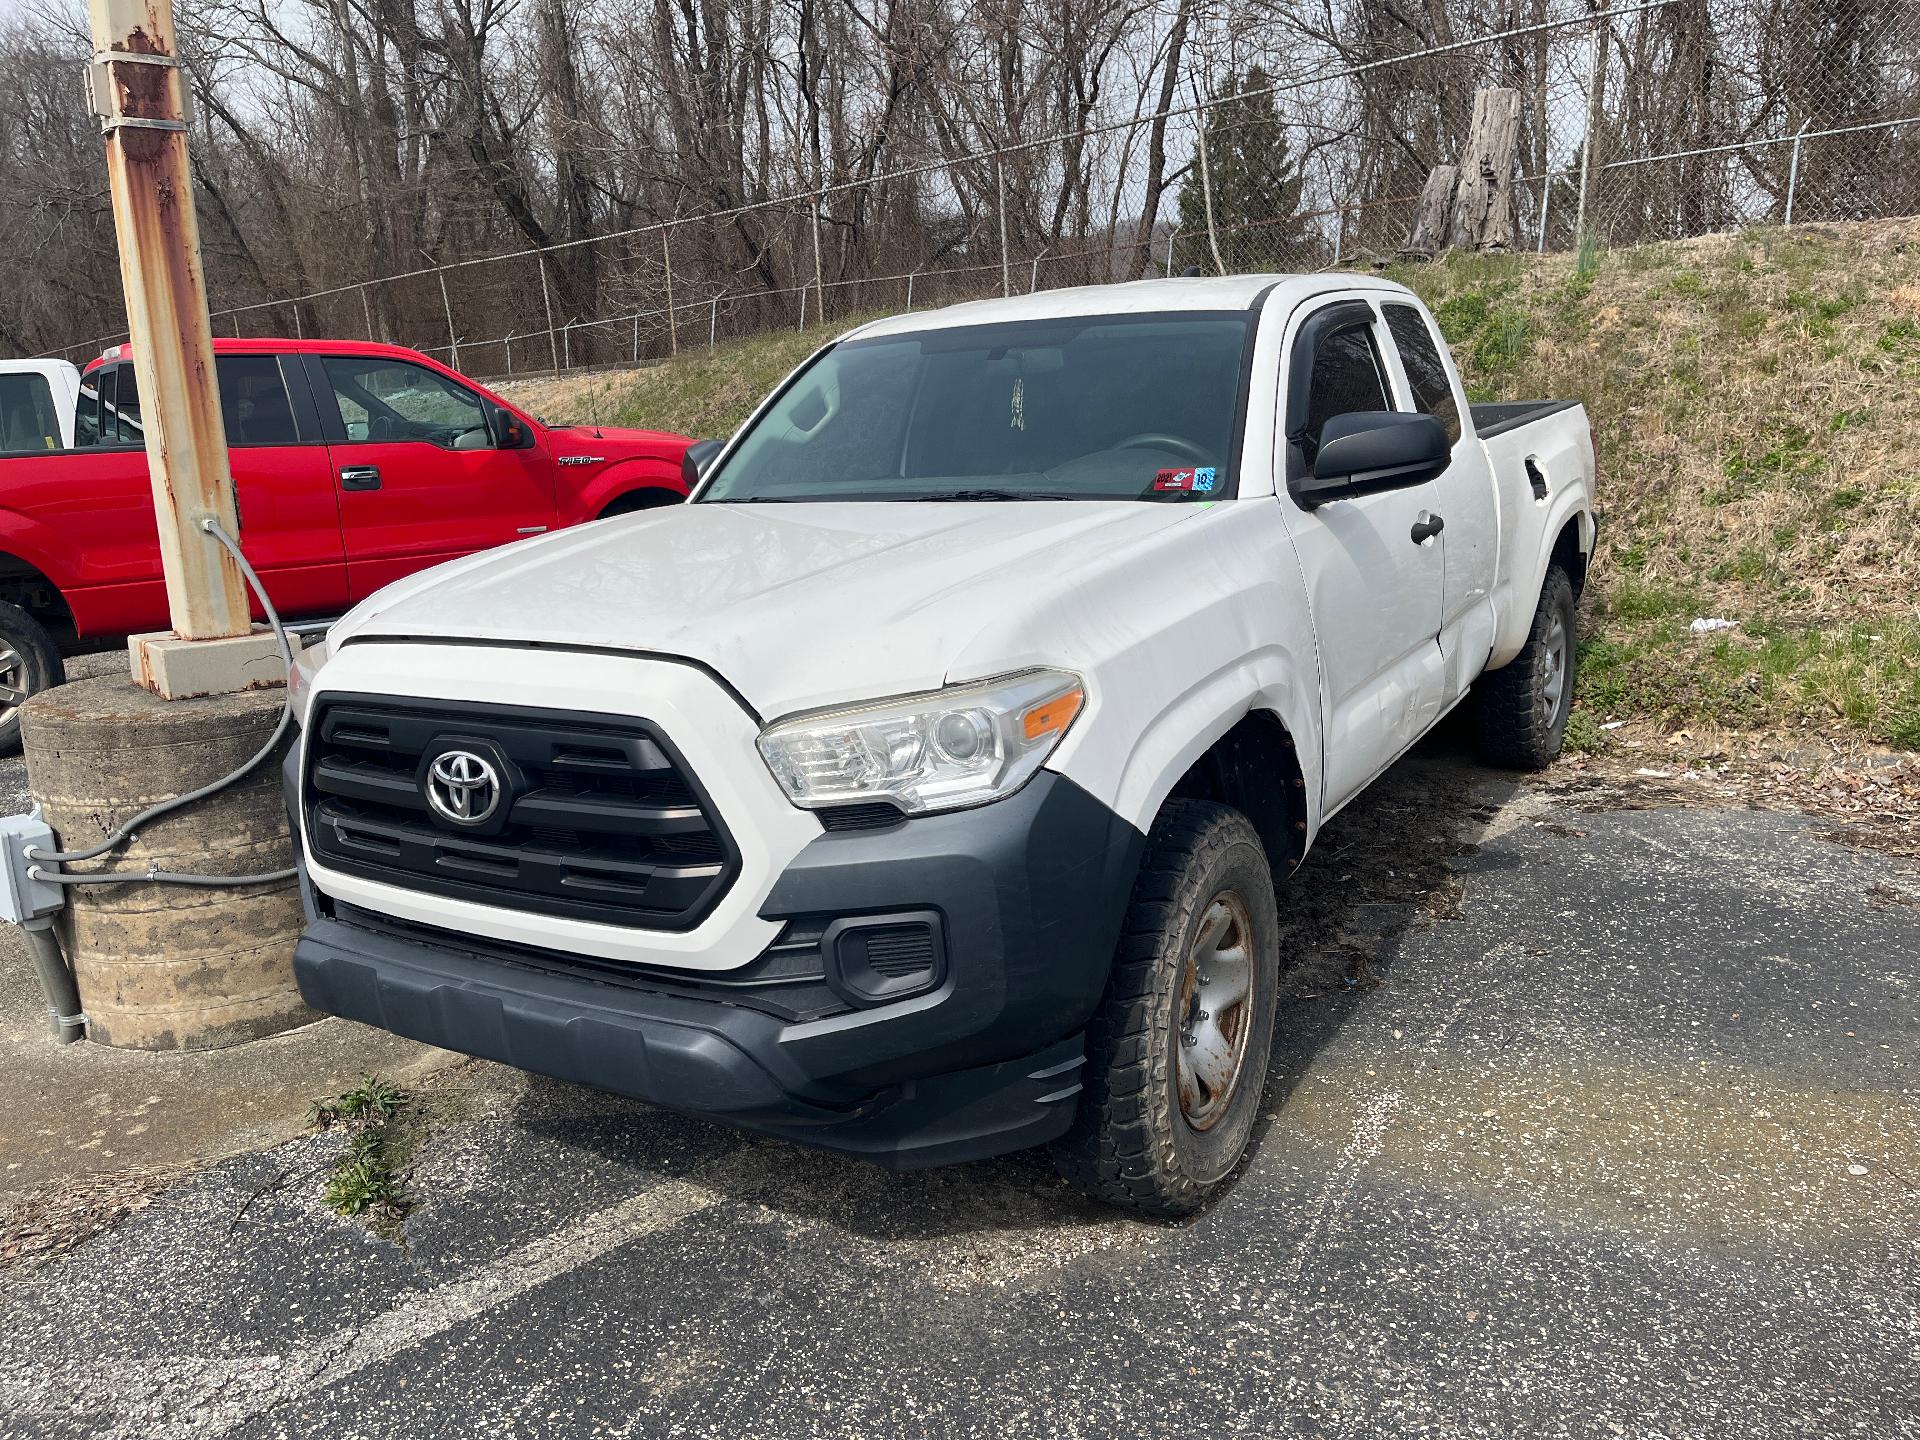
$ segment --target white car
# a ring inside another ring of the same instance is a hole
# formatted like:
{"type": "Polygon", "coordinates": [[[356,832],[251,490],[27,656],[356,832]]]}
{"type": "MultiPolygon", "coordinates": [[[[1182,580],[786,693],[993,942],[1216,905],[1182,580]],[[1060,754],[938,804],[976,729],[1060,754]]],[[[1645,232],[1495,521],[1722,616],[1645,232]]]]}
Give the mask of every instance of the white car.
{"type": "Polygon", "coordinates": [[[1578,404],[1469,406],[1431,316],[1405,288],[1361,276],[1166,279],[971,304],[864,325],[808,359],[725,446],[695,446],[693,502],[522,543],[409,578],[372,597],[334,628],[328,659],[295,675],[304,740],[287,765],[311,918],[295,966],[312,1005],[440,1045],[900,1166],[939,1164],[1049,1142],[1065,1172],[1098,1197],[1158,1214],[1192,1211],[1230,1174],[1247,1145],[1267,1068],[1279,975],[1276,889],[1326,822],[1454,706],[1471,698],[1489,760],[1538,767],[1558,753],[1570,703],[1575,607],[1594,542],[1594,453],[1578,404]]]}

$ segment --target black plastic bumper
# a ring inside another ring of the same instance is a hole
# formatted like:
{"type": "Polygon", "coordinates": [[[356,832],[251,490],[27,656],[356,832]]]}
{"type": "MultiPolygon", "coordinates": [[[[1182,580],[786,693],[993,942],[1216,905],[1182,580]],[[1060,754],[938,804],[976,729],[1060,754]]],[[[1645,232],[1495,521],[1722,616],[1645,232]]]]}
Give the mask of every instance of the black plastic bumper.
{"type": "Polygon", "coordinates": [[[308,1004],[437,1045],[904,1168],[956,1162],[1044,1143],[1069,1125],[1078,1096],[1084,1027],[1103,990],[1143,838],[1071,782],[1045,772],[1013,798],[978,810],[916,819],[882,831],[822,833],[778,879],[761,910],[768,918],[934,911],[940,918],[945,954],[938,987],[912,998],[798,1020],[752,1003],[529,964],[450,934],[427,937],[368,923],[320,902],[296,953],[296,974],[308,1004]]]}

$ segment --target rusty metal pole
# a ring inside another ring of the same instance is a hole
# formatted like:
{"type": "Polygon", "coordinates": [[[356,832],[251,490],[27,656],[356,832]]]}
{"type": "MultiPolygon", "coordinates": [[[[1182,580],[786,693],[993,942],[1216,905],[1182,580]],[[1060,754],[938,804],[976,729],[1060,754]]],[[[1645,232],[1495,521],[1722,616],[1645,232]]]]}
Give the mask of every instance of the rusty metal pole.
{"type": "Polygon", "coordinates": [[[188,80],[179,62],[170,0],[88,0],[95,58],[89,72],[91,94],[102,123],[135,373],[143,399],[143,424],[171,621],[178,636],[192,640],[247,635],[251,630],[246,584],[232,557],[201,525],[210,517],[232,536],[240,531],[215,377],[213,346],[187,147],[188,80]]]}

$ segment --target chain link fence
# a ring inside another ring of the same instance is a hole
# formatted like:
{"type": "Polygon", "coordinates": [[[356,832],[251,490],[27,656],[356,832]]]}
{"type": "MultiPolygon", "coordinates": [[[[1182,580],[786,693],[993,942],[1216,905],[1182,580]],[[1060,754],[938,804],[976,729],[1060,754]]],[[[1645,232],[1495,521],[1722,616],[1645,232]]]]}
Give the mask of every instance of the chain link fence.
{"type": "Polygon", "coordinates": [[[1318,39],[1298,27],[1236,44],[1233,66],[1188,51],[1164,109],[1152,97],[1070,133],[978,154],[937,154],[859,181],[643,226],[572,246],[488,257],[215,312],[215,334],[362,336],[410,344],[483,378],[647,361],[778,328],[835,327],[855,317],[999,295],[1187,272],[1297,271],[1359,266],[1400,253],[1433,166],[1463,161],[1478,90],[1517,92],[1507,189],[1511,250],[1567,250],[1589,238],[1624,246],[1762,224],[1864,219],[1920,212],[1920,0],[1647,0],[1600,9],[1539,4],[1534,21],[1405,53],[1364,54],[1336,33],[1318,39]]]}

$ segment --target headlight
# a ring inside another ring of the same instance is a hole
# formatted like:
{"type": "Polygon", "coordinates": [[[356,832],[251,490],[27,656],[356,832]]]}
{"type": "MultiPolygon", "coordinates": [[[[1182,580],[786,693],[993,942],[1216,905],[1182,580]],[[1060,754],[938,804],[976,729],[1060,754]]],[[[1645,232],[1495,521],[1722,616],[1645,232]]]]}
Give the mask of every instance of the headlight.
{"type": "Polygon", "coordinates": [[[1066,672],[1037,670],[868,705],[792,717],[765,728],[758,741],[763,758],[789,798],[804,809],[865,801],[891,801],[910,814],[973,806],[1013,793],[1040,767],[1085,703],[1080,678],[1066,672]]]}
{"type": "Polygon", "coordinates": [[[289,704],[296,724],[304,729],[312,705],[316,673],[328,656],[329,644],[323,639],[295,654],[288,675],[289,704]]]}

